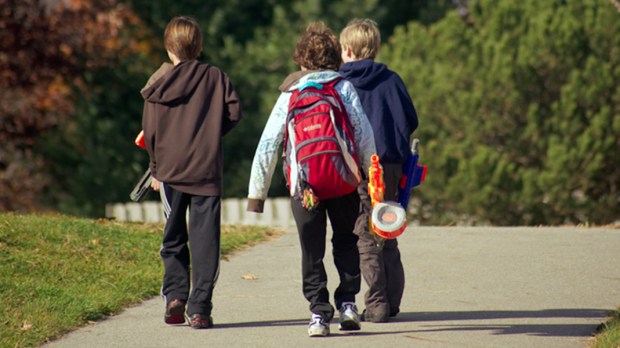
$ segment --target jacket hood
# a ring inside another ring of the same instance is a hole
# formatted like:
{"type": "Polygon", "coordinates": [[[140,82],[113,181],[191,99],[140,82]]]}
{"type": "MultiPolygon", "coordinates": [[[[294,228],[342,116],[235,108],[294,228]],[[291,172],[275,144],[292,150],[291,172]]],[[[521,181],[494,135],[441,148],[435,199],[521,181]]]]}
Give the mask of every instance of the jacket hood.
{"type": "Polygon", "coordinates": [[[303,71],[298,71],[287,76],[283,83],[279,87],[280,91],[284,92],[293,90],[298,88],[302,86],[308,82],[325,83],[333,80],[340,77],[340,75],[338,72],[330,70],[305,70],[303,71]]]}
{"type": "Polygon", "coordinates": [[[194,91],[203,78],[210,66],[195,60],[191,60],[181,62],[175,66],[171,66],[171,64],[164,64],[151,77],[149,81],[156,79],[150,86],[146,85],[141,92],[144,99],[149,102],[163,104],[171,104],[185,99],[194,91]]]}
{"type": "Polygon", "coordinates": [[[389,70],[385,64],[375,62],[371,59],[363,59],[363,60],[351,62],[342,65],[339,71],[342,76],[353,84],[357,88],[364,88],[374,86],[374,85],[386,78],[384,74],[388,74],[389,70]]]}

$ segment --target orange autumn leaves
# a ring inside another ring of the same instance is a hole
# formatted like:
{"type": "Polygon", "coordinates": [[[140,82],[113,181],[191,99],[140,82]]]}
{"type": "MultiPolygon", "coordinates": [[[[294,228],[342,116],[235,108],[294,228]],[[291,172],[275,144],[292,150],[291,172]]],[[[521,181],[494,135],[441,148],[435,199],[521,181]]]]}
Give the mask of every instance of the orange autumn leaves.
{"type": "Polygon", "coordinates": [[[31,209],[36,202],[36,196],[45,186],[46,178],[43,161],[35,156],[32,150],[37,138],[46,131],[59,125],[74,113],[74,92],[87,93],[88,89],[83,77],[90,69],[111,66],[128,55],[135,54],[145,44],[140,42],[138,17],[125,5],[115,0],[58,0],[54,1],[26,0],[0,0],[0,145],[0,210],[31,209]]]}

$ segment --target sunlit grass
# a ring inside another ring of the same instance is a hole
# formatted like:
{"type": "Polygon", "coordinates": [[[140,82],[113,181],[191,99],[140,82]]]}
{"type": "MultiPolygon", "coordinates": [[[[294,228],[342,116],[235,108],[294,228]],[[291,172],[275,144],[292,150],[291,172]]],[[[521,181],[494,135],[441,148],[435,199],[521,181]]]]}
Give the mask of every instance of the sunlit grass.
{"type": "Polygon", "coordinates": [[[603,324],[601,328],[601,332],[596,336],[594,342],[591,346],[591,348],[620,348],[620,307],[611,315],[609,321],[603,324]]]}
{"type": "MultiPolygon", "coordinates": [[[[120,223],[106,220],[91,220],[58,215],[21,215],[0,213],[0,300],[0,347],[33,347],[89,322],[101,319],[118,312],[128,305],[139,302],[159,293],[163,271],[159,253],[163,224],[120,223]]],[[[265,228],[242,226],[222,226],[222,256],[270,237],[278,232],[265,228]]]]}

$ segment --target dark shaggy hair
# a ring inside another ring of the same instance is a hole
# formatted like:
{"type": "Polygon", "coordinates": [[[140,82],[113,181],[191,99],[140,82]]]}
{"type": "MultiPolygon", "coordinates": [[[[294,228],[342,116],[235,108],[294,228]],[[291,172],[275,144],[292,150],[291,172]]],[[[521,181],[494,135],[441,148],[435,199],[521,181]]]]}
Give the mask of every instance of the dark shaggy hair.
{"type": "Polygon", "coordinates": [[[322,22],[313,22],[308,25],[297,43],[293,59],[297,64],[310,70],[324,70],[328,69],[337,71],[341,63],[341,49],[337,36],[322,22]]]}

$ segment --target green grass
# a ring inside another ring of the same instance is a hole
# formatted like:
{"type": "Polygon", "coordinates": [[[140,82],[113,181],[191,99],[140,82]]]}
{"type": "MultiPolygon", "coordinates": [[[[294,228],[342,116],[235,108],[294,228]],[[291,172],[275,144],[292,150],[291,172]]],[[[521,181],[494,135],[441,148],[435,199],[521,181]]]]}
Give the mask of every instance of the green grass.
{"type": "Polygon", "coordinates": [[[597,334],[591,348],[620,348],[620,306],[611,316],[608,322],[604,323],[601,327],[601,330],[599,334],[597,334]]]}
{"type": "MultiPolygon", "coordinates": [[[[37,346],[68,331],[118,312],[125,307],[158,294],[161,284],[163,269],[159,254],[163,224],[120,223],[106,220],[91,220],[58,215],[24,215],[0,213],[0,347],[30,347],[37,346]]],[[[277,231],[258,227],[222,226],[222,255],[226,255],[242,248],[273,236],[277,231]]]]}

